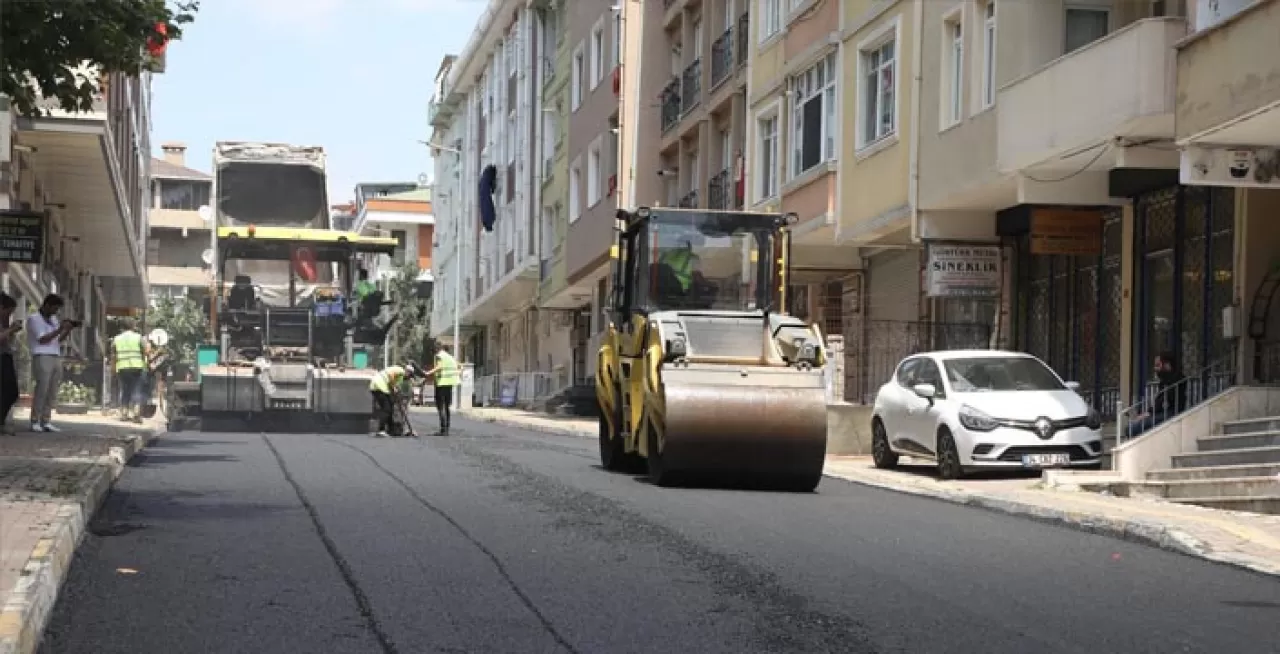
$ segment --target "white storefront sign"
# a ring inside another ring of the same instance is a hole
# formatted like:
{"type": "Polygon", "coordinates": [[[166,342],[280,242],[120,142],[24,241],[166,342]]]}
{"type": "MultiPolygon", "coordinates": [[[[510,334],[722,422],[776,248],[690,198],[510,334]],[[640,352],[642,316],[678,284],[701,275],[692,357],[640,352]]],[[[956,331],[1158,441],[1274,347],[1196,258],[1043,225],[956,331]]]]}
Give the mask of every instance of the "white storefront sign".
{"type": "Polygon", "coordinates": [[[926,288],[928,297],[994,297],[999,295],[1002,281],[1001,258],[1001,249],[996,246],[929,244],[926,273],[926,288]]]}
{"type": "Polygon", "coordinates": [[[1180,154],[1180,183],[1186,185],[1262,188],[1280,188],[1280,148],[1268,147],[1211,147],[1187,146],[1180,154]]]}

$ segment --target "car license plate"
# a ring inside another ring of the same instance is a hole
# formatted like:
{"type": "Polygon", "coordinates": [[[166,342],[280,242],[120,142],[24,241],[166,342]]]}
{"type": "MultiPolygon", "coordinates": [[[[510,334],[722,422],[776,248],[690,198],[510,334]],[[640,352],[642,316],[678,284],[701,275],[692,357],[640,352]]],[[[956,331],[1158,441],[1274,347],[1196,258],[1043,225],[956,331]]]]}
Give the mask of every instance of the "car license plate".
{"type": "Polygon", "coordinates": [[[1025,467],[1048,467],[1068,464],[1070,461],[1070,456],[1066,453],[1038,453],[1023,455],[1022,462],[1025,467]]]}

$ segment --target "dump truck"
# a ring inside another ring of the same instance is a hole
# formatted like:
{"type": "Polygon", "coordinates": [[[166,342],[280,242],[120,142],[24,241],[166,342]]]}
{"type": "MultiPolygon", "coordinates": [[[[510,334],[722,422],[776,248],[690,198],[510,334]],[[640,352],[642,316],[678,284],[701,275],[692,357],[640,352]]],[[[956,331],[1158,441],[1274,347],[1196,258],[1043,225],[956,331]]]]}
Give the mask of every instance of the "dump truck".
{"type": "Polygon", "coordinates": [[[368,432],[373,409],[367,386],[374,372],[368,361],[371,348],[382,344],[386,331],[373,323],[373,312],[351,301],[362,256],[394,253],[397,241],[330,229],[322,148],[264,143],[222,142],[215,145],[215,172],[211,264],[214,273],[209,311],[210,334],[197,353],[197,377],[194,382],[173,384],[179,410],[169,421],[179,429],[198,427],[203,431],[283,431],[368,432]]]}
{"type": "Polygon", "coordinates": [[[790,228],[796,215],[643,207],[617,212],[616,241],[610,252],[613,280],[611,319],[597,356],[596,390],[599,407],[599,446],[601,465],[608,471],[643,472],[658,486],[728,484],[810,492],[820,483],[826,451],[826,404],[825,353],[819,328],[787,313],[787,281],[790,271],[790,228]]]}

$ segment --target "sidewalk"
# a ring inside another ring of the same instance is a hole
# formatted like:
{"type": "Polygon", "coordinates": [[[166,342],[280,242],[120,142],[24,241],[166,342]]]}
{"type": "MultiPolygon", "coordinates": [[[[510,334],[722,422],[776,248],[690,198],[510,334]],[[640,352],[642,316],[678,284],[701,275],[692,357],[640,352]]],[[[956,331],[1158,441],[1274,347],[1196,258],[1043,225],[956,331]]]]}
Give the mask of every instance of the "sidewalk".
{"type": "Polygon", "coordinates": [[[21,431],[28,423],[28,410],[16,407],[10,423],[20,431],[14,435],[0,435],[0,587],[4,593],[0,602],[0,654],[34,653],[77,546],[91,518],[129,459],[160,430],[160,421],[135,426],[93,412],[83,415],[54,415],[54,424],[64,430],[60,433],[34,433],[21,431]]]}
{"type": "MultiPolygon", "coordinates": [[[[1083,491],[1046,489],[1037,477],[995,477],[946,482],[933,477],[929,466],[907,466],[891,471],[876,469],[869,457],[850,457],[828,456],[823,474],[846,481],[1002,512],[1146,544],[1271,575],[1280,576],[1280,516],[1224,511],[1143,498],[1120,498],[1083,491]]],[[[539,431],[589,438],[596,436],[597,421],[556,417],[498,408],[477,408],[463,413],[467,418],[539,431]]]]}

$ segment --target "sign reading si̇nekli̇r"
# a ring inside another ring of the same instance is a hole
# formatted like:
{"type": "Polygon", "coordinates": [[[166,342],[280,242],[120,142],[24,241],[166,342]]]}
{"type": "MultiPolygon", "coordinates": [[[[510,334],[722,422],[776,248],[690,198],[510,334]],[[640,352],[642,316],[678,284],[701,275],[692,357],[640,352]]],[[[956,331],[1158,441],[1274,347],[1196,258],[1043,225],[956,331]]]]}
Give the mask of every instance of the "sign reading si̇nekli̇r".
{"type": "Polygon", "coordinates": [[[44,248],[44,237],[45,217],[43,213],[24,211],[0,211],[0,261],[29,264],[40,264],[44,248]]]}
{"type": "Polygon", "coordinates": [[[1000,293],[1002,277],[1001,266],[1001,248],[996,246],[929,244],[926,274],[927,296],[932,297],[997,297],[1000,293]]]}

